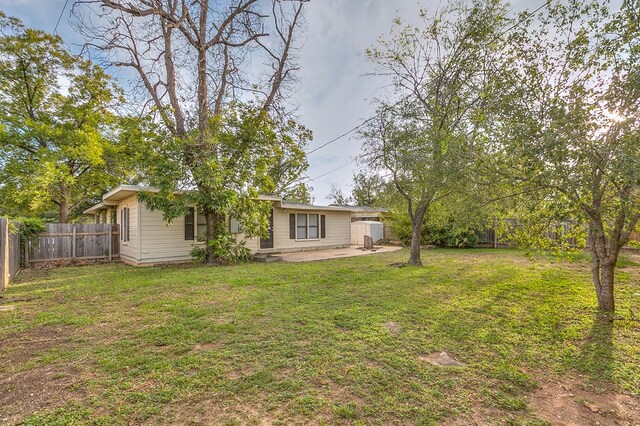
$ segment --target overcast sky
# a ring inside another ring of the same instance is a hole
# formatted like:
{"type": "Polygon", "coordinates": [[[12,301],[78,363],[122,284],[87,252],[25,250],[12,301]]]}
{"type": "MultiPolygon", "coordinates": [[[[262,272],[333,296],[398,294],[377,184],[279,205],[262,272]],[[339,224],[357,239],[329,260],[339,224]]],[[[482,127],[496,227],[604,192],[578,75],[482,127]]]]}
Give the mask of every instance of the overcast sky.
{"type": "MultiPolygon", "coordinates": [[[[314,132],[314,140],[309,148],[313,149],[353,128],[372,115],[371,99],[384,93],[384,80],[365,76],[372,71],[372,66],[364,55],[364,50],[373,45],[378,37],[388,33],[394,16],[409,21],[415,21],[421,4],[430,7],[429,1],[405,0],[311,0],[307,8],[308,31],[300,60],[301,67],[300,86],[296,94],[299,107],[299,120],[314,132]]],[[[359,168],[356,163],[348,164],[360,151],[360,142],[352,134],[310,155],[308,177],[314,178],[347,164],[338,170],[311,182],[316,204],[329,204],[326,198],[332,184],[336,184],[348,193],[351,188],[352,175],[359,168]]],[[[52,32],[66,0],[0,0],[0,7],[7,15],[19,17],[28,26],[52,32]]],[[[69,24],[69,10],[74,0],[70,0],[57,31],[75,52],[73,45],[82,41],[69,24]]],[[[541,1],[521,0],[516,3],[517,9],[534,8],[540,5],[541,1]]]]}

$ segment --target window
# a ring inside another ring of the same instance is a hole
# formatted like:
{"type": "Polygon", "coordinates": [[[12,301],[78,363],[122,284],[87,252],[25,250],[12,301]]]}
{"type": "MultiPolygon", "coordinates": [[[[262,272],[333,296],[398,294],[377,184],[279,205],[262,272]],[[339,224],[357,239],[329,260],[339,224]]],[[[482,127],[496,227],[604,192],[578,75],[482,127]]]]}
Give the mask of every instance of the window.
{"type": "Polygon", "coordinates": [[[310,214],[308,218],[309,225],[309,229],[308,236],[309,234],[309,239],[315,239],[319,238],[319,215],[315,214],[310,214]]]}
{"type": "Polygon", "coordinates": [[[198,210],[197,215],[197,236],[198,240],[204,240],[206,233],[206,216],[198,210]]]}
{"type": "Polygon", "coordinates": [[[325,232],[324,228],[325,222],[325,216],[316,214],[290,214],[290,238],[299,240],[306,239],[314,239],[325,238],[325,232]]]}
{"type": "Polygon", "coordinates": [[[297,229],[296,238],[299,239],[307,239],[307,215],[305,214],[298,214],[297,217],[297,229]]]}
{"type": "Polygon", "coordinates": [[[202,213],[200,211],[196,211],[194,207],[190,207],[187,215],[185,215],[185,240],[196,240],[195,236],[199,240],[204,239],[206,234],[206,216],[202,213]]]}
{"type": "Polygon", "coordinates": [[[187,215],[185,215],[185,240],[194,240],[194,226],[195,212],[194,208],[189,208],[189,211],[187,215]]]}
{"type": "Polygon", "coordinates": [[[229,227],[230,233],[235,234],[242,232],[242,228],[238,220],[235,218],[231,216],[229,219],[229,227]]]}
{"type": "Polygon", "coordinates": [[[121,234],[120,239],[124,242],[128,242],[130,239],[129,222],[130,224],[130,210],[127,206],[121,209],[120,216],[121,230],[121,234]]]}

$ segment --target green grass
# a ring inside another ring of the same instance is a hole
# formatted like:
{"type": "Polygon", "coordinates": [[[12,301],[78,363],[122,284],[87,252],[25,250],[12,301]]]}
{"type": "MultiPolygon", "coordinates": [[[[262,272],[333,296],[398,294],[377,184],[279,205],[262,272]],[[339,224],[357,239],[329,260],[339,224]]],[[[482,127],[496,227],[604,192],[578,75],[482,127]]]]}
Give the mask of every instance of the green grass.
{"type": "Polygon", "coordinates": [[[513,424],[542,424],[528,405],[525,397],[536,388],[539,379],[579,377],[595,389],[610,389],[640,394],[640,323],[630,316],[640,317],[640,266],[628,261],[618,273],[617,318],[614,322],[597,320],[587,262],[531,261],[515,250],[432,250],[423,252],[424,268],[387,266],[408,258],[407,251],[302,264],[250,264],[223,268],[183,267],[136,268],[118,264],[63,268],[46,272],[26,271],[3,296],[36,298],[15,303],[16,309],[0,315],[0,396],[0,420],[30,424],[91,424],[172,423],[258,424],[265,419],[279,424],[379,424],[388,423],[439,424],[480,411],[497,422],[513,424]],[[418,358],[443,349],[468,365],[463,368],[437,368],[418,358]],[[50,394],[42,404],[19,405],[23,392],[50,394]],[[19,384],[6,385],[9,377],[24,378],[19,384]],[[400,330],[384,327],[392,321],[400,330]]]}

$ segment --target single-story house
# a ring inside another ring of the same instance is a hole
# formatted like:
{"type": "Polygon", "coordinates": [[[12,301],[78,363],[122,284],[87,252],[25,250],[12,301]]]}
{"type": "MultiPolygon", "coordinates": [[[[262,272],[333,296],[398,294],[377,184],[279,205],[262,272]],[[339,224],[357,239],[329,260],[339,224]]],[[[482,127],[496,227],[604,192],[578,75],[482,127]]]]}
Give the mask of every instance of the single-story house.
{"type": "MultiPolygon", "coordinates": [[[[102,201],[84,212],[95,216],[97,222],[114,222],[120,225],[120,257],[123,262],[135,265],[147,265],[160,263],[185,261],[191,259],[190,253],[194,246],[205,244],[198,239],[203,236],[206,228],[205,217],[192,208],[187,216],[174,219],[170,224],[163,220],[162,212],[149,209],[136,195],[142,191],[154,191],[153,188],[130,185],[122,185],[103,195],[102,201]]],[[[227,223],[229,230],[239,240],[244,240],[248,248],[255,253],[289,252],[347,247],[351,244],[351,229],[352,215],[361,212],[359,207],[337,206],[316,206],[290,202],[274,196],[261,196],[259,201],[272,202],[270,234],[268,238],[250,238],[245,235],[236,221],[230,218],[227,223]]]]}

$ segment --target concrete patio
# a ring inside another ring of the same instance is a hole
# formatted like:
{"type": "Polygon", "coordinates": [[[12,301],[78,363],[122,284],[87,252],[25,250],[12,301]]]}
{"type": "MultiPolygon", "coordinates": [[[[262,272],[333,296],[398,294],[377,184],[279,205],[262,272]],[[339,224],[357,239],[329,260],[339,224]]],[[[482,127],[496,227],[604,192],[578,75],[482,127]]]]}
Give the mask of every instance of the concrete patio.
{"type": "Polygon", "coordinates": [[[359,256],[380,253],[386,253],[399,250],[403,247],[397,246],[374,246],[374,250],[365,250],[359,246],[353,245],[347,248],[330,249],[290,253],[284,253],[280,255],[285,262],[306,262],[339,258],[359,256]]]}

